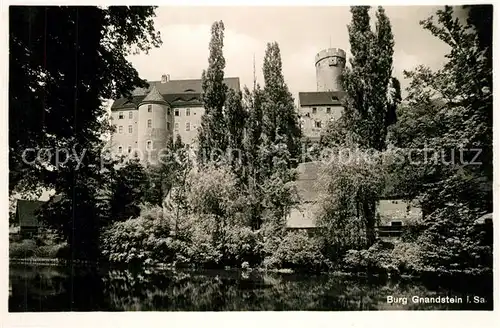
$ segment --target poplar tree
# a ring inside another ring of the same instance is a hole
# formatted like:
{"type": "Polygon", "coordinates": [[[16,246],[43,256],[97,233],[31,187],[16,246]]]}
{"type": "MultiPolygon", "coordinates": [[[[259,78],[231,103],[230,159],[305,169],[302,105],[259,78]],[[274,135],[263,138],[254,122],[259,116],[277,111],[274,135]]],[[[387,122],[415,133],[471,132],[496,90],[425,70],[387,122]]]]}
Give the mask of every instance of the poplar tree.
{"type": "Polygon", "coordinates": [[[399,83],[391,78],[393,59],[394,40],[390,21],[382,7],[378,7],[376,14],[377,19],[375,32],[372,31],[370,25],[369,6],[351,6],[352,20],[348,28],[349,38],[351,49],[350,68],[345,71],[344,88],[347,94],[346,114],[347,128],[352,129],[357,135],[357,141],[364,147],[379,150],[384,150],[388,124],[392,124],[395,120],[394,114],[395,110],[394,103],[398,103],[399,83]]]}
{"type": "Polygon", "coordinates": [[[227,93],[225,116],[227,131],[227,140],[228,150],[230,151],[231,165],[236,174],[240,176],[241,171],[243,144],[245,122],[247,118],[247,114],[244,109],[242,103],[242,95],[241,91],[237,91],[230,88],[227,93]]]}
{"type": "MultiPolygon", "coordinates": [[[[282,63],[279,46],[277,42],[267,44],[263,67],[263,72],[265,85],[263,92],[263,132],[269,145],[274,144],[278,139],[283,141],[286,145],[290,154],[290,161],[289,166],[298,160],[300,153],[300,144],[301,132],[298,120],[298,115],[295,107],[294,100],[285,82],[282,70],[282,63]]],[[[273,159],[266,159],[266,164],[271,165],[273,159]]]]}
{"type": "Polygon", "coordinates": [[[199,130],[199,147],[198,159],[201,164],[207,163],[216,151],[220,153],[225,152],[227,148],[226,125],[223,110],[226,100],[227,87],[224,83],[224,76],[225,60],[223,54],[224,25],[222,21],[218,21],[213,23],[211,30],[211,40],[209,46],[208,68],[202,72],[202,100],[205,112],[201,120],[201,126],[199,130]]]}

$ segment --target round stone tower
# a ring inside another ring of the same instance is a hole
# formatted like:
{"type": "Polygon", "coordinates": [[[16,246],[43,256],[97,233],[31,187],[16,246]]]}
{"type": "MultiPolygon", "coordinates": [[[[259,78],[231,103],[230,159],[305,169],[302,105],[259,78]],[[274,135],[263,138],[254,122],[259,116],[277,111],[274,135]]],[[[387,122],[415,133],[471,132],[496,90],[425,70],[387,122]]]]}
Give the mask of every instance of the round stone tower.
{"type": "Polygon", "coordinates": [[[346,61],[346,54],[344,50],[337,48],[331,48],[320,51],[315,58],[316,73],[317,85],[317,91],[343,91],[342,84],[342,76],[346,61]]]}
{"type": "Polygon", "coordinates": [[[137,147],[142,161],[156,162],[158,158],[158,152],[166,147],[168,136],[166,117],[168,120],[169,105],[154,85],[151,90],[138,106],[138,138],[137,147]]]}

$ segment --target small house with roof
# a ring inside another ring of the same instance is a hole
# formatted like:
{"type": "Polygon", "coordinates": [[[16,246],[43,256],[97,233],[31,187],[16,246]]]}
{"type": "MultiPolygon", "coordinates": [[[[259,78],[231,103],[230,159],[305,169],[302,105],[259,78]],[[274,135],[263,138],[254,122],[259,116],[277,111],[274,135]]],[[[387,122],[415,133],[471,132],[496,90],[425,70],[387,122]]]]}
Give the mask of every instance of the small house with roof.
{"type": "Polygon", "coordinates": [[[16,210],[16,219],[19,223],[19,232],[22,236],[26,237],[30,237],[38,233],[39,227],[38,213],[41,208],[45,203],[44,201],[32,200],[18,200],[16,210]]]}

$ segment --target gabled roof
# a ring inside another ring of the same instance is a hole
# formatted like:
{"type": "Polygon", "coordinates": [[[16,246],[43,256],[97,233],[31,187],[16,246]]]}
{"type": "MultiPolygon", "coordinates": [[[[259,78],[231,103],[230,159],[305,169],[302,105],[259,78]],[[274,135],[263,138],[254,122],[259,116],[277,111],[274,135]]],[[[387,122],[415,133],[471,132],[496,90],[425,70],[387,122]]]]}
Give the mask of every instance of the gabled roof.
{"type": "Polygon", "coordinates": [[[38,227],[38,223],[37,212],[45,202],[41,201],[22,200],[18,200],[17,203],[16,213],[16,217],[19,221],[20,227],[38,227]]]}
{"type": "Polygon", "coordinates": [[[329,105],[334,106],[342,105],[340,101],[345,94],[346,93],[341,92],[299,92],[299,106],[327,106],[329,105]]]}
{"type": "MultiPolygon", "coordinates": [[[[159,93],[167,103],[172,104],[174,108],[175,106],[172,102],[178,101],[177,106],[180,106],[186,102],[192,102],[197,104],[201,104],[201,96],[202,88],[201,79],[189,79],[185,80],[171,80],[163,83],[160,81],[149,81],[149,88],[138,88],[133,91],[131,96],[128,100],[125,96],[114,101],[111,110],[137,107],[142,100],[148,95],[153,88],[156,88],[159,93]]],[[[236,90],[240,90],[240,83],[239,78],[235,77],[225,78],[224,82],[228,87],[236,90]]]]}

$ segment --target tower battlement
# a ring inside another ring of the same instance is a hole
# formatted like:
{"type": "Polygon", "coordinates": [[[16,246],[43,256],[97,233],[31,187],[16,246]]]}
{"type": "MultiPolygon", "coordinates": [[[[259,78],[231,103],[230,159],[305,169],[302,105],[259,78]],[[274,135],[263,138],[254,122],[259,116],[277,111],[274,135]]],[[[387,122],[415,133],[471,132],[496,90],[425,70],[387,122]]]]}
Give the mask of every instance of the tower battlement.
{"type": "Polygon", "coordinates": [[[342,58],[345,62],[346,57],[346,53],[343,49],[337,48],[331,48],[320,51],[315,57],[315,64],[324,59],[330,57],[337,57],[342,58]]]}

